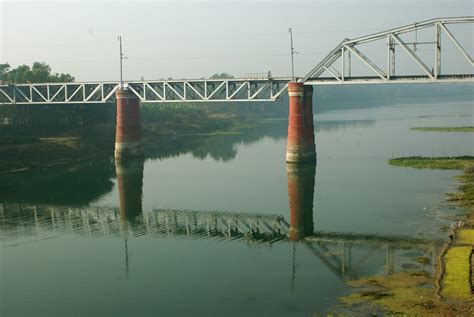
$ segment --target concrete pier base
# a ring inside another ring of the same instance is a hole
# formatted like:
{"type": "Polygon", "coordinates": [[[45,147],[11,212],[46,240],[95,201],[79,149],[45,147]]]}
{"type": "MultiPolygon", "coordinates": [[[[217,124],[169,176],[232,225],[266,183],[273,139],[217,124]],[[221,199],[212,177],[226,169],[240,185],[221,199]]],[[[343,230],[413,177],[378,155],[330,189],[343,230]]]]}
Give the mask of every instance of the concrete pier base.
{"type": "Polygon", "coordinates": [[[296,241],[302,240],[307,236],[312,234],[314,230],[313,219],[313,204],[315,180],[316,164],[314,163],[297,164],[287,163],[286,165],[288,181],[288,189],[290,216],[290,226],[288,235],[289,240],[296,241]]]}
{"type": "Polygon", "coordinates": [[[288,84],[289,104],[288,144],[287,142],[286,162],[291,163],[314,162],[316,161],[316,154],[314,134],[312,103],[312,94],[313,90],[312,86],[305,86],[301,83],[295,83],[293,82],[288,84]]]}
{"type": "Polygon", "coordinates": [[[115,149],[115,158],[119,160],[121,159],[139,157],[143,156],[141,125],[140,114],[140,102],[137,96],[127,89],[119,89],[116,93],[116,126],[115,149]]]}

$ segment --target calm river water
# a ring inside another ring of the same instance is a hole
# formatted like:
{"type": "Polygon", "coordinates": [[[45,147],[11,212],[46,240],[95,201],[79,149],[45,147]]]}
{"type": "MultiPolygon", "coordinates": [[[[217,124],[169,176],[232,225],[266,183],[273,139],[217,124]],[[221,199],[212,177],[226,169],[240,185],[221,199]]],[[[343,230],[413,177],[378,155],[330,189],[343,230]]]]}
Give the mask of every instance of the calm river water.
{"type": "MultiPolygon", "coordinates": [[[[474,138],[468,133],[433,133],[410,131],[413,126],[451,126],[474,125],[473,102],[454,101],[422,104],[419,98],[393,105],[340,110],[315,114],[317,165],[295,168],[284,163],[287,123],[281,119],[263,123],[243,134],[211,137],[176,156],[147,155],[147,160],[115,166],[109,161],[91,163],[91,167],[51,180],[45,178],[40,195],[18,191],[15,196],[0,203],[0,316],[308,316],[335,311],[338,298],[350,293],[347,281],[363,276],[389,273],[414,265],[410,259],[419,255],[434,256],[438,244],[446,238],[446,228],[461,211],[446,203],[443,193],[455,190],[458,171],[421,170],[391,167],[387,162],[391,157],[416,155],[431,156],[474,155],[474,138]],[[304,236],[312,236],[303,243],[304,236]]],[[[432,270],[431,265],[418,264],[414,269],[432,270]]]]}

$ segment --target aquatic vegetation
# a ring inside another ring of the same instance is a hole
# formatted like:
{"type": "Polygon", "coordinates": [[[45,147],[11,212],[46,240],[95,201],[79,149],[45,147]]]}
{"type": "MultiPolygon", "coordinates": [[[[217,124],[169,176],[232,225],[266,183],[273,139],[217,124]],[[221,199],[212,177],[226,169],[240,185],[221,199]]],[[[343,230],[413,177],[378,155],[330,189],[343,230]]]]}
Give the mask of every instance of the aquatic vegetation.
{"type": "MultiPolygon", "coordinates": [[[[461,204],[474,210],[474,164],[470,164],[465,167],[464,171],[464,175],[459,177],[462,182],[462,184],[459,189],[460,195],[458,195],[460,200],[461,204]]],[[[474,220],[472,216],[470,219],[473,223],[474,226],[474,220]]]]}
{"type": "MultiPolygon", "coordinates": [[[[471,316],[474,308],[474,302],[468,298],[459,298],[448,301],[438,298],[435,293],[432,276],[425,271],[405,271],[383,276],[364,278],[354,281],[349,282],[349,285],[356,288],[355,292],[347,296],[340,299],[343,304],[352,307],[359,308],[366,312],[374,313],[378,311],[384,311],[383,315],[410,316],[471,316]]],[[[370,315],[365,312],[364,315],[370,315]]]]}
{"type": "Polygon", "coordinates": [[[348,296],[341,299],[342,302],[349,305],[364,303],[368,302],[375,307],[380,306],[393,313],[409,313],[413,315],[425,315],[434,314],[438,306],[432,288],[422,287],[431,281],[429,274],[419,274],[419,272],[398,272],[390,275],[367,278],[349,282],[350,285],[359,289],[358,291],[348,296]]]}
{"type": "Polygon", "coordinates": [[[407,167],[411,167],[421,169],[440,169],[444,170],[459,169],[463,169],[469,164],[474,164],[474,156],[468,156],[446,157],[429,157],[414,156],[410,157],[405,157],[390,159],[389,164],[393,166],[407,167]]]}
{"type": "Polygon", "coordinates": [[[427,257],[424,256],[420,256],[415,259],[416,261],[417,262],[423,264],[428,264],[432,261],[427,257]]]}
{"type": "Polygon", "coordinates": [[[474,127],[472,126],[462,126],[460,127],[413,127],[409,129],[412,130],[417,131],[434,132],[474,132],[474,127]]]}

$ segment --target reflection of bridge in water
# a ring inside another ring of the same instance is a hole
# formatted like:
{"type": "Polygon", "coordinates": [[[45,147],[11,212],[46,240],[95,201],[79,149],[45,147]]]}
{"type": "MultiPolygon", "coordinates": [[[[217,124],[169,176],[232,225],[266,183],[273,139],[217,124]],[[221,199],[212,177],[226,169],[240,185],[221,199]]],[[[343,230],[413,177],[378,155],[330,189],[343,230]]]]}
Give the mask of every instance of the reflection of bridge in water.
{"type": "Polygon", "coordinates": [[[118,208],[93,206],[81,208],[20,204],[0,204],[0,236],[4,242],[4,246],[32,242],[55,237],[57,235],[70,235],[88,237],[112,236],[125,238],[145,236],[186,239],[211,239],[223,241],[243,241],[250,245],[265,245],[270,246],[277,243],[292,242],[303,245],[332,271],[345,279],[360,276],[360,269],[355,262],[364,262],[369,254],[384,252],[385,256],[385,265],[387,272],[394,272],[397,267],[395,259],[401,250],[415,249],[419,253],[434,260],[435,250],[443,241],[436,240],[401,237],[329,232],[315,232],[313,226],[313,202],[315,179],[315,165],[288,164],[287,169],[290,216],[288,222],[283,216],[264,213],[236,213],[232,212],[161,209],[142,211],[143,159],[130,162],[117,162],[116,167],[120,202],[118,208]],[[355,261],[354,252],[359,255],[365,252],[364,256],[359,256],[359,261],[355,261]]]}

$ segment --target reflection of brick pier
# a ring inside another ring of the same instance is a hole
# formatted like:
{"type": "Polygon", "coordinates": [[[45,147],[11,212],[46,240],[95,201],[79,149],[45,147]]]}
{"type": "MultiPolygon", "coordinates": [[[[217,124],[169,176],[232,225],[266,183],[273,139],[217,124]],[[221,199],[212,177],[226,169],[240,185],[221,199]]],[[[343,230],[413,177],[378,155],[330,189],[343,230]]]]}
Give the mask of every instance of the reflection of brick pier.
{"type": "Polygon", "coordinates": [[[120,215],[122,220],[132,219],[141,214],[142,213],[143,183],[143,178],[144,158],[138,157],[131,160],[130,159],[120,160],[116,160],[116,166],[117,184],[119,195],[119,207],[120,215]]]}
{"type": "Polygon", "coordinates": [[[314,229],[313,222],[313,203],[316,167],[314,163],[300,164],[295,164],[287,163],[288,191],[290,215],[289,239],[295,241],[302,240],[313,233],[314,229]]]}

